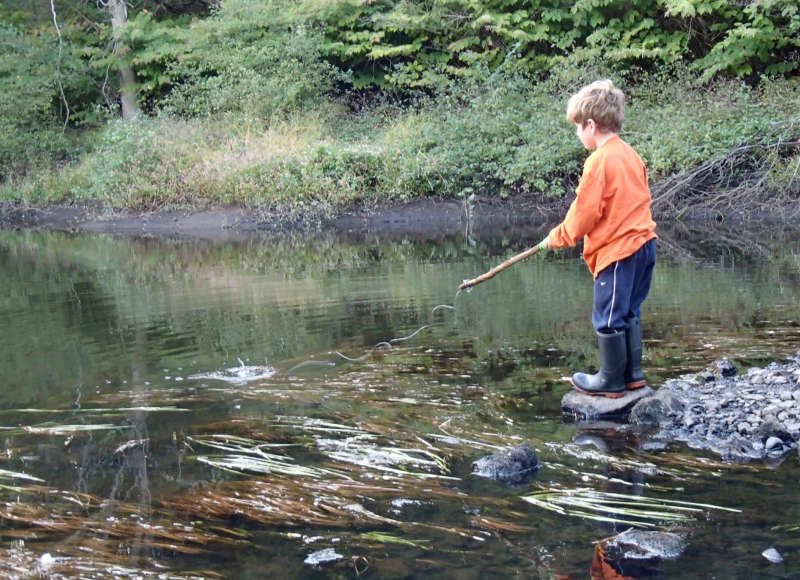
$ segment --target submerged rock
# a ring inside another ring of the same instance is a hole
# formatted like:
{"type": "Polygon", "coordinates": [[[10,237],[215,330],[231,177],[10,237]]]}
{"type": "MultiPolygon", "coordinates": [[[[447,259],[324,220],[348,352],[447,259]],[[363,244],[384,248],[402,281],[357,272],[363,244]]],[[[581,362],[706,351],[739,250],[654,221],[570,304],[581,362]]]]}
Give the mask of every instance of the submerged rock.
{"type": "Polygon", "coordinates": [[[589,420],[608,418],[626,418],[632,407],[640,400],[653,395],[654,391],[649,386],[635,390],[627,391],[625,395],[619,398],[614,398],[586,395],[576,390],[569,391],[562,397],[561,404],[564,414],[574,419],[589,420]]]}
{"type": "Polygon", "coordinates": [[[336,562],[342,559],[342,555],[337,553],[333,548],[328,548],[316,551],[308,555],[304,561],[305,565],[315,566],[319,566],[324,564],[328,564],[336,562]]]}
{"type": "Polygon", "coordinates": [[[662,572],[660,568],[663,560],[677,558],[684,551],[684,541],[682,537],[674,533],[655,531],[630,530],[596,544],[595,553],[590,572],[591,578],[608,579],[662,578],[662,572]]]}
{"type": "Polygon", "coordinates": [[[654,531],[631,530],[620,534],[606,541],[605,551],[607,558],[615,561],[626,560],[669,559],[676,559],[684,551],[684,541],[682,537],[676,534],[668,532],[654,531]]]}
{"type": "Polygon", "coordinates": [[[485,456],[473,463],[473,475],[489,478],[508,485],[514,485],[526,482],[531,479],[539,467],[538,457],[533,449],[526,443],[506,451],[485,456]]]}

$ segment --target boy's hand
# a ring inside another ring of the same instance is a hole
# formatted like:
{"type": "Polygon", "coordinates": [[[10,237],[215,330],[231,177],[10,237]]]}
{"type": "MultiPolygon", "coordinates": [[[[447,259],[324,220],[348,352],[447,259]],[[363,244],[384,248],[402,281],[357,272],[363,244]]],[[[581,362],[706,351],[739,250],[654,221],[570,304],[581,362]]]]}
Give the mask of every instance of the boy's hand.
{"type": "Polygon", "coordinates": [[[549,240],[549,236],[545,238],[538,244],[540,251],[545,252],[550,249],[549,240]]]}

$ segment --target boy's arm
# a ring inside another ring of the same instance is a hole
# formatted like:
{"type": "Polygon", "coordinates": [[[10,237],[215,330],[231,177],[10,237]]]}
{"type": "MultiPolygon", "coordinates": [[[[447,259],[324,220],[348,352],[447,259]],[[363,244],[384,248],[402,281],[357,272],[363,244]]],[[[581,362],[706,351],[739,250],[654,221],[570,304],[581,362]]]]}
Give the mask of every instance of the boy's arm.
{"type": "Polygon", "coordinates": [[[582,176],[576,192],[576,198],[572,203],[562,223],[552,229],[546,239],[548,249],[574,246],[582,238],[593,230],[603,214],[603,179],[597,177],[593,171],[588,171],[582,176]]]}

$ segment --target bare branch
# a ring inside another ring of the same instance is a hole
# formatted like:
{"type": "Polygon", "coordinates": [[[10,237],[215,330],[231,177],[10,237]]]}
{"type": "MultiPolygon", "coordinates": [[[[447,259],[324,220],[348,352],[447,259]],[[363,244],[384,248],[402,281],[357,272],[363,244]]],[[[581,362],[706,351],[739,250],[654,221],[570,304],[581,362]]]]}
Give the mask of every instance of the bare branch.
{"type": "Polygon", "coordinates": [[[63,129],[65,130],[68,124],[70,115],[70,109],[65,94],[61,80],[61,70],[60,68],[62,56],[63,38],[57,21],[57,17],[54,4],[54,0],[50,0],[50,5],[54,26],[56,30],[58,38],[58,48],[57,71],[57,80],[60,96],[66,110],[66,114],[63,129]]]}

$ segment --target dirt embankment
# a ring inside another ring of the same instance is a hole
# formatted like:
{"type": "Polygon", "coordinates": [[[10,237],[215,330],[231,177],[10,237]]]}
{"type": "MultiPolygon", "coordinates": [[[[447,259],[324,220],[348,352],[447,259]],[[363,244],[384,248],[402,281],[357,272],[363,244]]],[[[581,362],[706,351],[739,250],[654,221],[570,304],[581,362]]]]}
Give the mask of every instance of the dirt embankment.
{"type": "MultiPolygon", "coordinates": [[[[514,198],[477,197],[469,206],[462,200],[432,197],[384,204],[351,206],[339,209],[333,214],[310,214],[278,209],[267,211],[259,208],[235,207],[183,209],[108,209],[97,203],[62,203],[45,206],[32,206],[19,203],[0,203],[0,230],[41,230],[98,233],[137,237],[224,240],[246,239],[255,236],[325,231],[337,234],[417,237],[426,239],[465,234],[478,238],[497,236],[525,239],[562,220],[571,200],[554,200],[531,196],[519,196],[514,198]]],[[[776,211],[738,211],[724,214],[701,207],[681,211],[681,221],[702,224],[736,226],[739,230],[779,223],[784,227],[800,229],[800,216],[788,216],[784,208],[776,206],[776,211]]],[[[674,221],[674,215],[655,214],[660,227],[674,221]]]]}
{"type": "Polygon", "coordinates": [[[368,206],[352,206],[340,209],[333,215],[301,214],[295,211],[267,210],[238,207],[158,210],[108,209],[98,204],[63,203],[42,207],[11,203],[0,204],[0,229],[9,230],[32,229],[154,237],[177,237],[225,240],[250,237],[259,234],[281,234],[324,229],[339,233],[362,233],[375,232],[424,237],[434,237],[467,233],[477,235],[526,229],[531,224],[545,224],[558,220],[568,205],[564,200],[543,202],[530,197],[502,200],[487,198],[474,199],[468,206],[461,200],[438,198],[424,198],[407,202],[368,206]]]}

